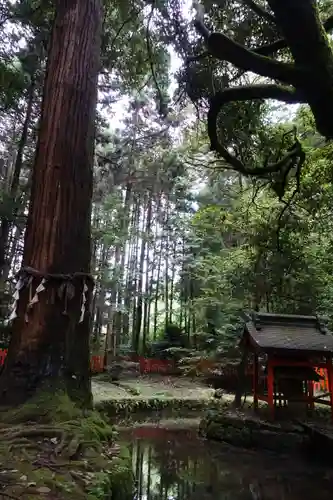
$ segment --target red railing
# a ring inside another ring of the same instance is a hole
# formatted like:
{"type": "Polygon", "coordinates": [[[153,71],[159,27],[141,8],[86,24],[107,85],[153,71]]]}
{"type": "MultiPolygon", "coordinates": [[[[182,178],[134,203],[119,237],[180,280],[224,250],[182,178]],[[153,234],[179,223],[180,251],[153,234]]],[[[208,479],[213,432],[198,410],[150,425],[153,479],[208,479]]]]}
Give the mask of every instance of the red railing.
{"type": "MultiPolygon", "coordinates": [[[[104,356],[102,355],[94,355],[92,356],[91,357],[91,369],[93,373],[98,373],[103,372],[104,368],[104,356]]],[[[1,367],[4,363],[8,350],[6,349],[0,349],[0,365],[1,367]]]]}
{"type": "MultiPolygon", "coordinates": [[[[153,373],[157,373],[164,374],[174,370],[175,366],[174,362],[170,360],[160,360],[149,358],[145,358],[141,356],[133,357],[133,361],[138,362],[140,369],[140,373],[144,374],[153,373]]],[[[314,382],[314,391],[317,392],[322,391],[324,392],[329,390],[327,371],[325,368],[316,368],[317,373],[323,377],[319,382],[314,382]]],[[[91,369],[93,373],[101,373],[104,369],[104,355],[91,355],[91,369]]],[[[7,349],[0,349],[0,366],[3,366],[8,351],[7,349]]],[[[237,378],[237,368],[233,367],[227,367],[225,371],[229,376],[233,375],[237,378]]],[[[247,371],[250,376],[252,370],[250,366],[247,371]]]]}
{"type": "Polygon", "coordinates": [[[100,373],[104,371],[105,357],[104,355],[92,355],[91,358],[90,362],[91,368],[92,373],[100,373]]]}
{"type": "MultiPolygon", "coordinates": [[[[167,360],[163,360],[149,359],[142,357],[136,357],[134,361],[139,362],[140,372],[144,374],[151,373],[166,373],[174,368],[174,362],[167,360]]],[[[93,373],[99,373],[103,372],[104,368],[104,355],[91,355],[91,369],[93,373]]],[[[7,355],[7,349],[0,349],[0,367],[4,364],[5,359],[7,355]]]]}
{"type": "Polygon", "coordinates": [[[175,366],[174,362],[170,360],[160,360],[148,358],[140,357],[139,356],[138,360],[140,367],[140,372],[144,374],[151,373],[167,373],[174,370],[175,366]]]}
{"type": "Polygon", "coordinates": [[[328,381],[327,370],[324,368],[316,368],[316,372],[324,378],[322,379],[318,382],[314,382],[313,385],[314,391],[319,392],[319,391],[328,392],[329,390],[329,385],[328,381]]]}
{"type": "Polygon", "coordinates": [[[5,359],[7,355],[8,350],[6,349],[0,349],[0,365],[1,367],[4,363],[5,359]]]}

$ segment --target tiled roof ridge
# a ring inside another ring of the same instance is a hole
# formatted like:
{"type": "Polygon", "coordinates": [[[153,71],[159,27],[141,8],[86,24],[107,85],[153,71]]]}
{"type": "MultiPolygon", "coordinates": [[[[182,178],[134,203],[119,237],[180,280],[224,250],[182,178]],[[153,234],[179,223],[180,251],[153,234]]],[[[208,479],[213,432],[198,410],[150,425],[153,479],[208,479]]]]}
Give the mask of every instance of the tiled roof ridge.
{"type": "Polygon", "coordinates": [[[249,318],[257,330],[261,330],[261,325],[277,325],[282,324],[286,326],[291,325],[296,325],[300,327],[314,326],[319,332],[325,335],[329,332],[324,319],[318,316],[310,315],[312,316],[300,315],[296,315],[284,314],[261,312],[252,311],[249,318]]]}

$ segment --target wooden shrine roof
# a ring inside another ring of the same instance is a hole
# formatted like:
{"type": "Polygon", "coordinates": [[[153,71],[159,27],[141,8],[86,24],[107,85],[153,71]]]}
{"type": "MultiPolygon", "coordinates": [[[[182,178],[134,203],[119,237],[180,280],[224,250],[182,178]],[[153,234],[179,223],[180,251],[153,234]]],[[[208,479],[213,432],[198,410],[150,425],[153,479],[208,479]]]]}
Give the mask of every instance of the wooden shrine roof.
{"type": "Polygon", "coordinates": [[[245,329],[248,333],[252,344],[256,347],[265,352],[272,351],[295,351],[310,354],[324,355],[328,353],[333,353],[333,335],[321,322],[318,317],[314,316],[289,315],[285,315],[266,313],[252,313],[246,322],[245,329]]]}

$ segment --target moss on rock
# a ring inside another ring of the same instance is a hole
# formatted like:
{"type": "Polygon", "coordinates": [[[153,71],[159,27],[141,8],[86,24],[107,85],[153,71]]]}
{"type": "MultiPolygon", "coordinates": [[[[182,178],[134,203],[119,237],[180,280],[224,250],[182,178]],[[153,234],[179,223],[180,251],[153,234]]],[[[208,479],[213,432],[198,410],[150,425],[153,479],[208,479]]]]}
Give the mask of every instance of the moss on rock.
{"type": "Polygon", "coordinates": [[[134,413],[147,412],[160,412],[166,410],[171,410],[175,413],[178,413],[182,411],[202,411],[208,408],[220,408],[222,403],[218,400],[211,400],[213,399],[202,400],[178,398],[156,398],[138,398],[118,399],[102,401],[95,405],[96,409],[105,413],[110,416],[118,415],[123,416],[129,415],[134,413]]]}
{"type": "Polygon", "coordinates": [[[244,414],[226,409],[222,412],[210,411],[200,423],[199,430],[200,434],[209,439],[226,442],[233,445],[245,448],[249,448],[270,450],[278,452],[287,452],[298,451],[303,445],[305,436],[302,427],[286,422],[280,425],[271,423],[260,419],[255,416],[244,414]]]}

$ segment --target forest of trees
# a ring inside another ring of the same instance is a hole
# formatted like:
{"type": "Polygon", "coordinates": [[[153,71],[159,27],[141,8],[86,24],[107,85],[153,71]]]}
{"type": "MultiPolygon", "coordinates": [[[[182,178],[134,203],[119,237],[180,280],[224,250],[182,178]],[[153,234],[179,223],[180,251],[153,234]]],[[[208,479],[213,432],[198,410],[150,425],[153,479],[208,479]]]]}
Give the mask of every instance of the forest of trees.
{"type": "Polygon", "coordinates": [[[333,232],[332,144],[333,130],[333,53],[329,33],[333,26],[333,2],[324,0],[245,0],[205,1],[196,5],[197,16],[186,1],[99,0],[0,0],[0,219],[0,282],[1,330],[3,346],[11,339],[8,357],[0,381],[0,391],[20,399],[47,377],[64,376],[89,398],[89,351],[104,353],[105,345],[120,352],[145,352],[153,341],[160,339],[169,323],[178,325],[190,340],[195,335],[214,335],[221,344],[233,345],[243,310],[324,315],[333,325],[333,232]]]}

